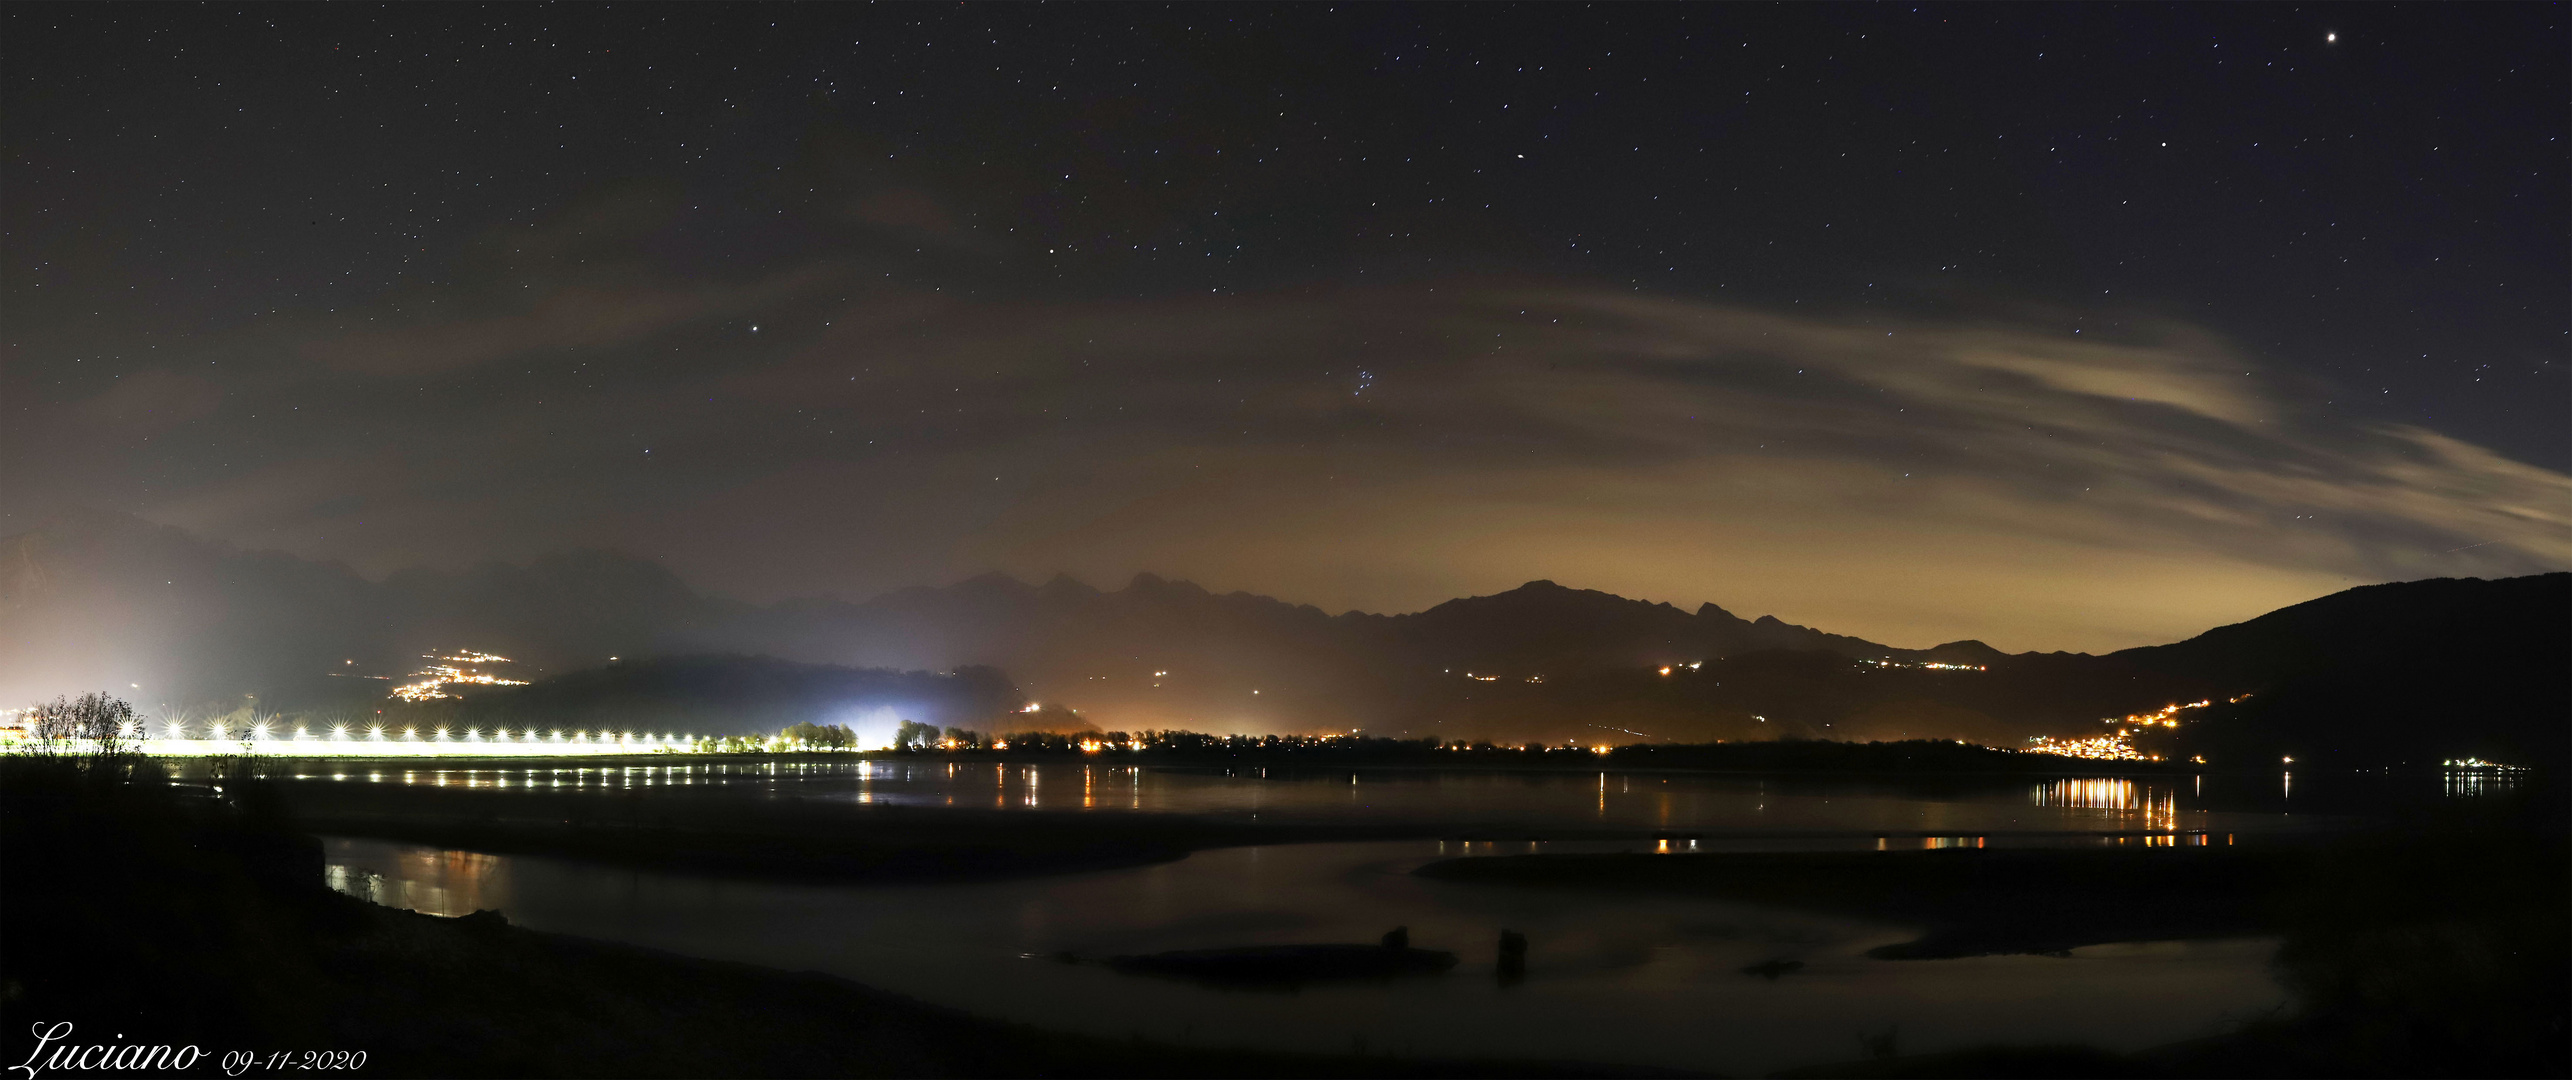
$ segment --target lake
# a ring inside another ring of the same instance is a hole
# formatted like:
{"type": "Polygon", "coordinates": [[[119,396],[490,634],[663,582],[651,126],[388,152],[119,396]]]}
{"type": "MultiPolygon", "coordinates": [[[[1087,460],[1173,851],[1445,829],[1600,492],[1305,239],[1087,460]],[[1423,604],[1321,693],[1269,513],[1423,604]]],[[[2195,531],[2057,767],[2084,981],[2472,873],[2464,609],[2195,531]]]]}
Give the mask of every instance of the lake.
{"type": "Polygon", "coordinates": [[[481,793],[578,792],[661,799],[754,799],[862,806],[961,807],[1010,810],[1167,813],[1253,818],[1270,822],[1412,824],[1426,831],[1513,831],[1539,836],[1624,835],[1656,831],[1854,835],[1874,833],[2047,835],[2107,831],[2267,833],[2329,827],[2335,818],[2380,798],[2374,787],[2296,777],[2215,774],[2142,778],[2023,778],[1989,775],[1900,778],[1661,771],[1251,767],[1237,769],[1066,763],[730,761],[675,757],[619,765],[436,765],[397,761],[290,762],[285,766],[298,782],[410,785],[481,793]]]}
{"type": "Polygon", "coordinates": [[[308,775],[313,782],[431,784],[478,792],[585,791],[676,801],[737,798],[1103,813],[1175,813],[1418,823],[1429,839],[1217,849],[1170,864],[966,885],[818,886],[733,881],[344,838],[327,841],[332,886],[386,903],[445,915],[498,907],[517,925],[789,969],[816,969],[968,1011],[1056,1028],[1217,1046],[1578,1060],[1750,1073],[1861,1056],[1860,1037],[1892,1033],[1906,1054],[1991,1042],[2079,1042],[2127,1050],[2216,1032],[2284,1006],[2263,939],[2079,948],[2068,958],[2020,956],[1930,961],[1872,960],[1866,950],[1910,938],[1906,928],[1684,897],[1596,895],[1414,878],[1408,871],[1435,858],[1534,851],[1653,850],[1667,843],[1700,850],[2121,842],[2105,833],[2178,830],[2179,842],[2273,842],[2325,819],[2227,805],[2193,778],[1879,781],[1681,773],[1187,769],[974,763],[702,763],[602,768],[364,769],[308,775]],[[1119,974],[1095,961],[1119,954],[1297,942],[1370,942],[1400,924],[1418,947],[1453,950],[1463,962],[1446,976],[1276,992],[1228,990],[1119,974]],[[1496,979],[1495,940],[1504,927],[1529,937],[1528,978],[1512,986],[1496,979]],[[1434,834],[1513,831],[1561,839],[1464,842],[1434,834]],[[1804,965],[1772,981],[1741,970],[1777,959],[1804,965]]]}

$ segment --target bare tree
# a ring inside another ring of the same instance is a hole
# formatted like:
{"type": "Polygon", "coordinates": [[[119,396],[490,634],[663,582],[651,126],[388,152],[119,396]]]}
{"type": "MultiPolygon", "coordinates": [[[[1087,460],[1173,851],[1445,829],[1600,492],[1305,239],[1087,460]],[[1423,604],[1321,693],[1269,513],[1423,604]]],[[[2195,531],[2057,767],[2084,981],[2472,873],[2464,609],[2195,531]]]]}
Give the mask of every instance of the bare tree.
{"type": "Polygon", "coordinates": [[[59,697],[52,702],[36,704],[27,711],[28,740],[20,745],[20,752],[36,756],[71,760],[87,771],[124,767],[140,754],[142,735],[141,725],[130,703],[103,693],[88,693],[75,699],[59,697]]]}

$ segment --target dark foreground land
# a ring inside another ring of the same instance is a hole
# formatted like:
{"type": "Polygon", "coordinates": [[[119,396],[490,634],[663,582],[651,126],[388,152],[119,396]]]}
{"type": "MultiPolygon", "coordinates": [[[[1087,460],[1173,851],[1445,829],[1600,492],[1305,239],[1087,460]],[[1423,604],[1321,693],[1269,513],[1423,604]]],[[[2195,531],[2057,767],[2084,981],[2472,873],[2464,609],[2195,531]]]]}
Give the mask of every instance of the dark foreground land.
{"type": "MultiPolygon", "coordinates": [[[[1560,1064],[1253,1053],[996,1023],[823,976],[694,959],[510,927],[496,914],[446,920],[375,907],[320,888],[320,848],[275,786],[234,776],[220,792],[169,785],[149,762],[0,761],[0,869],[6,904],[0,932],[0,1058],[24,1058],[31,1024],[72,1021],[77,1042],[196,1044],[212,1051],[366,1050],[369,1074],[458,1076],[1088,1076],[1121,1075],[1372,1076],[1633,1075],[1633,1069],[1560,1064]]],[[[1491,858],[1432,866],[1432,876],[1561,888],[1675,890],[1917,922],[1930,930],[1912,955],[2073,946],[2095,940],[2261,931],[2281,937],[2280,966],[2303,1009],[2220,1038],[2125,1056],[2078,1047],[1998,1047],[1923,1057],[1887,1056],[1800,1071],[1799,1076],[2545,1076],[2572,1070],[2565,1027],[2571,863],[2558,801],[2542,789],[2334,847],[2283,853],[2231,850],[1491,858]],[[2052,856],[2125,855],[2122,863],[2052,856]]],[[[973,846],[972,827],[962,817],[889,845],[925,853],[973,846]]]]}
{"type": "Polygon", "coordinates": [[[1450,1061],[1247,1052],[1048,1031],[982,1019],[816,973],[790,973],[513,928],[496,912],[449,920],[373,906],[322,888],[320,843],[295,827],[273,787],[234,781],[220,798],[171,787],[142,763],[134,781],[48,762],[0,761],[0,859],[6,867],[6,920],[0,920],[0,1054],[15,1063],[34,1049],[30,1026],[72,1021],[72,1044],[191,1044],[213,1051],[366,1050],[368,1076],[1629,1076],[1633,1070],[1539,1062],[1450,1061]]]}
{"type": "MultiPolygon", "coordinates": [[[[2556,794],[2543,786],[2484,806],[2467,806],[2319,846],[1789,853],[1535,855],[1447,860],[1415,871],[1438,880],[1599,892],[1667,892],[1825,911],[1919,926],[1923,936],[1872,952],[1888,961],[2006,953],[2067,954],[2076,947],[2113,942],[2258,934],[2279,936],[2278,972],[2304,1006],[2298,1015],[2254,1023],[2233,1034],[2121,1056],[2085,1047],[1992,1047],[1928,1056],[1882,1058],[1795,1070],[1794,1076],[2563,1076],[2572,1069],[2572,854],[2556,794]]],[[[1791,966],[1758,973],[1793,978],[1791,966]]]]}

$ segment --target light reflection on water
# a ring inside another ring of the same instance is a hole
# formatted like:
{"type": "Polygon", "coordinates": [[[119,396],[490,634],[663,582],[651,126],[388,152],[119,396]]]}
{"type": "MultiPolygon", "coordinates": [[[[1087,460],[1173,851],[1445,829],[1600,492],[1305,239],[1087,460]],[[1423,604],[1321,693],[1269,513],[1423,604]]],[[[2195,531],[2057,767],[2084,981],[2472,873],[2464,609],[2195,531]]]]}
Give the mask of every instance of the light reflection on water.
{"type": "Polygon", "coordinates": [[[1860,1056],[1855,1035],[1899,1026],[1903,1052],[1927,1052],[1986,1042],[2079,1042],[2125,1050],[2213,1033],[2285,1000],[2266,968],[2273,944],[2256,940],[2111,946],[2075,950],[2073,958],[1993,957],[1946,961],[1876,961],[1865,950],[1912,936],[1902,928],[1683,897],[1602,895],[1423,880],[1407,871],[1439,856],[1608,849],[1609,843],[1413,842],[1302,845],[1205,851],[1175,864],[1020,881],[908,886],[812,886],[736,882],[335,838],[327,843],[333,883],[361,883],[369,895],[448,915],[497,906],[517,925],[794,970],[818,969],[937,1003],[1060,1029],[1220,1046],[1585,1060],[1750,1073],[1860,1056]],[[1373,939],[1393,925],[1408,925],[1415,946],[1455,950],[1463,962],[1444,978],[1307,988],[1293,995],[1212,990],[1048,959],[1064,951],[1084,959],[1173,949],[1373,939]],[[1494,941],[1503,927],[1530,939],[1528,979],[1505,987],[1496,977],[1494,941]],[[1806,966],[1774,981],[1742,974],[1745,965],[1796,960],[1806,966]]]}
{"type": "Polygon", "coordinates": [[[2515,790],[2524,782],[2524,771],[2513,769],[2477,767],[2452,767],[2441,770],[2443,793],[2452,798],[2477,798],[2515,790]]]}
{"type": "Polygon", "coordinates": [[[329,861],[325,867],[325,884],[332,889],[382,905],[451,917],[506,905],[508,897],[504,864],[500,857],[471,852],[419,847],[402,847],[356,863],[329,861]]]}
{"type": "Polygon", "coordinates": [[[2030,792],[2031,805],[2080,811],[2096,811],[2098,821],[2157,831],[2176,830],[2181,822],[2178,790],[2174,785],[2143,782],[2121,778],[2061,779],[2033,786],[2030,792]]]}
{"type": "Polygon", "coordinates": [[[768,761],[376,770],[364,773],[299,771],[289,774],[303,782],[396,784],[499,797],[532,792],[785,800],[815,804],[1232,815],[1271,821],[1402,823],[1551,830],[1558,833],[1655,831],[1808,832],[1815,831],[1947,835],[2067,832],[2236,832],[2307,824],[2259,809],[2223,808],[2202,797],[2202,781],[2190,777],[2057,779],[2033,783],[1999,777],[1934,780],[1668,772],[1305,768],[1225,769],[1076,763],[768,761]]]}

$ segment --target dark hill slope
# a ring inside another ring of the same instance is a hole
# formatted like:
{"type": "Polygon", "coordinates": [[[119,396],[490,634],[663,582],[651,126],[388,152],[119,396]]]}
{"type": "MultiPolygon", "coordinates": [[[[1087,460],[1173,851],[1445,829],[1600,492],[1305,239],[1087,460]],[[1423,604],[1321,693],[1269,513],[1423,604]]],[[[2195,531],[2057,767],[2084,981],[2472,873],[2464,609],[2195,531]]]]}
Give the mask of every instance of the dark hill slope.
{"type": "Polygon", "coordinates": [[[469,648],[515,658],[514,676],[534,678],[594,666],[611,657],[703,649],[704,629],[748,605],[699,596],[660,564],[609,551],[558,551],[521,566],[492,563],[457,573],[413,568],[373,582],[340,564],[302,559],[277,551],[243,551],[121,514],[90,512],[60,516],[40,529],[0,539],[0,694],[17,700],[98,687],[127,687],[145,708],[236,707],[252,694],[261,709],[346,708],[382,697],[385,683],[336,676],[409,674],[424,653],[469,648]]]}
{"type": "Polygon", "coordinates": [[[2493,580],[2445,578],[2357,587],[2206,632],[2178,643],[2124,650],[2108,655],[2141,668],[2249,687],[2307,675],[2339,674],[2385,665],[2417,667],[2433,662],[2552,664],[2559,684],[2572,640],[2572,572],[2493,580]]]}
{"type": "Polygon", "coordinates": [[[2468,756],[2519,764],[2572,764],[2572,572],[2497,580],[2439,579],[2356,588],[2215,630],[2183,642],[2121,652],[2110,657],[2147,670],[2254,693],[2249,700],[2216,708],[2189,729],[2185,745],[2216,760],[2270,760],[2290,756],[2317,763],[2354,765],[2423,764],[2468,756]]]}
{"type": "Polygon", "coordinates": [[[1630,599],[1598,591],[1569,588],[1541,579],[1502,593],[1449,601],[1418,613],[1385,617],[1376,622],[1389,643],[1406,650],[1417,663],[1442,668],[1462,667],[1518,675],[1691,662],[1749,652],[1775,650],[1816,651],[1866,658],[1914,655],[1909,651],[1786,623],[1769,616],[1747,621],[1711,603],[1690,614],[1669,604],[1630,599]]]}
{"type": "Polygon", "coordinates": [[[771,734],[799,722],[869,727],[860,735],[889,737],[896,722],[910,720],[941,726],[983,724],[1015,707],[1021,698],[1002,672],[971,666],[951,673],[865,669],[799,663],[767,657],[699,655],[624,662],[544,680],[528,686],[476,693],[450,708],[458,722],[483,727],[676,732],[704,735],[771,734]]]}
{"type": "MultiPolygon", "coordinates": [[[[2222,761],[2341,749],[2398,760],[2474,755],[2503,760],[2564,758],[2569,574],[2494,581],[2432,581],[2354,589],[2171,644],[2110,654],[2002,654],[1972,640],[1912,651],[1704,605],[1693,610],[1541,582],[1402,615],[1339,613],[1142,574],[1115,591],[1060,577],[1038,586],[998,574],[850,602],[825,597],[760,607],[700,595],[656,563],[610,552],[576,552],[455,572],[406,571],[374,582],[338,565],[228,548],[122,515],[93,514],[0,540],[0,695],[20,701],[91,688],[127,687],[140,705],[372,712],[391,677],[417,669],[421,652],[468,648],[515,657],[514,676],[541,680],[624,656],[626,681],[647,658],[747,653],[825,667],[940,671],[987,664],[1006,670],[1028,696],[1081,710],[1107,727],[1259,732],[1362,728],[1375,735],[1518,741],[1756,738],[1792,733],[1835,738],[1963,738],[2011,746],[2033,733],[2099,732],[2099,718],[2251,692],[2241,707],[2188,714],[2222,761]],[[1904,667],[1928,659],[1968,669],[1904,667]]],[[[787,692],[775,680],[657,687],[698,717],[726,694],[766,703],[856,694],[857,688],[787,692]]],[[[810,710],[758,704],[725,714],[768,719],[810,710]]]]}

